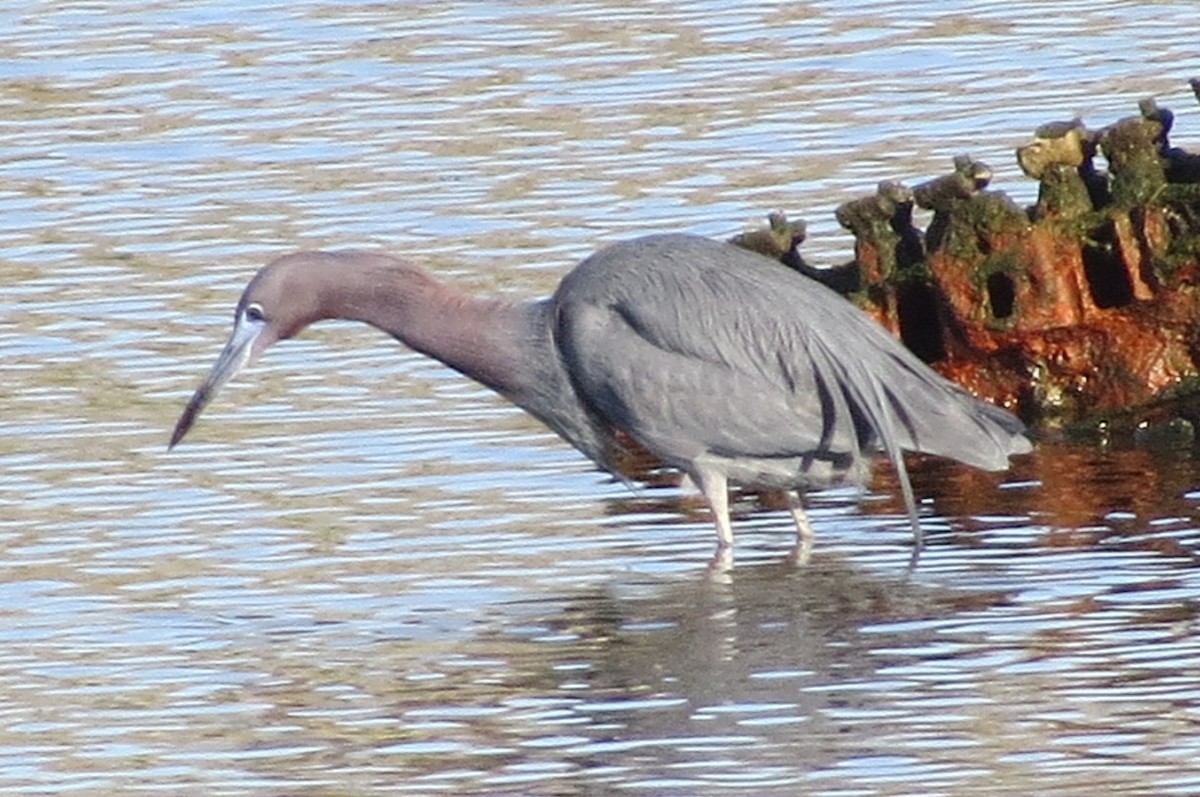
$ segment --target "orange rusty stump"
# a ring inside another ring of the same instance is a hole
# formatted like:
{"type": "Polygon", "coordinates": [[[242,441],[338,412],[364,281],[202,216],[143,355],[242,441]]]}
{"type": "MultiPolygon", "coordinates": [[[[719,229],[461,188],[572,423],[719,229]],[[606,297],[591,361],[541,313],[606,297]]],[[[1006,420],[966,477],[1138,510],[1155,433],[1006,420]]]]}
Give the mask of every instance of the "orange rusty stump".
{"type": "MultiPolygon", "coordinates": [[[[966,155],[957,157],[950,172],[909,189],[895,181],[881,182],[874,193],[838,206],[835,218],[855,236],[854,261],[831,270],[804,265],[803,271],[849,296],[939,371],[981,397],[1011,409],[1040,429],[1095,430],[1146,437],[1163,427],[1171,439],[1191,438],[1191,428],[1200,418],[1200,157],[1169,145],[1173,114],[1150,99],[1139,104],[1139,113],[1092,132],[1079,119],[1042,125],[1015,154],[1024,173],[1040,182],[1037,204],[1022,209],[1003,192],[989,188],[993,171],[966,155]],[[933,212],[924,232],[913,224],[914,205],[933,212]],[[1107,169],[1094,165],[1102,155],[1107,169]]],[[[787,236],[780,217],[771,219],[778,239],[786,239],[789,264],[802,263],[797,248],[804,234],[787,236]]],[[[1191,83],[1200,98],[1200,80],[1191,83]]]]}

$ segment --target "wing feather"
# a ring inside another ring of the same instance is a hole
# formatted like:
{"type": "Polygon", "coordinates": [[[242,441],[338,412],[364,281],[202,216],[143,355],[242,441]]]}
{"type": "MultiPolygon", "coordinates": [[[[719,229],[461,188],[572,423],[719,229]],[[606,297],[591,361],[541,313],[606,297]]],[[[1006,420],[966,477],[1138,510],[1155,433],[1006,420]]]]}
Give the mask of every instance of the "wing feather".
{"type": "Polygon", "coordinates": [[[921,451],[948,456],[991,470],[1006,467],[1008,454],[1029,450],[1020,422],[941,378],[862,312],[825,287],[760,256],[729,245],[694,236],[670,235],[644,238],[607,248],[585,261],[564,280],[555,298],[558,308],[557,339],[580,398],[598,414],[644,443],[650,450],[674,463],[688,462],[707,452],[729,457],[850,459],[853,463],[881,448],[896,464],[906,498],[912,498],[900,451],[921,451]]]}

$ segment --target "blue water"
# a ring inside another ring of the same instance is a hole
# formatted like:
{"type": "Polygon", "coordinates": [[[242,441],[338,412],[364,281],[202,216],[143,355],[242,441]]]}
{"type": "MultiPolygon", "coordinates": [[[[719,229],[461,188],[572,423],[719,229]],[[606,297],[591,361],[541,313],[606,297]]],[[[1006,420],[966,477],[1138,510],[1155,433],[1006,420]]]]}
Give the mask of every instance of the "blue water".
{"type": "Polygon", "coordinates": [[[737,566],[711,575],[712,532],[705,515],[673,487],[630,492],[499,398],[366,328],[328,323],[275,350],[221,395],[183,445],[167,455],[164,444],[183,404],[220,349],[240,288],[266,258],[303,246],[385,246],[477,291],[545,295],[573,262],[606,241],[662,229],[730,236],[779,208],[810,223],[804,254],[819,265],[844,262],[852,248],[832,209],[889,178],[914,183],[942,173],[961,151],[990,163],[998,187],[1027,202],[1036,194],[1011,155],[1039,123],[1079,116],[1095,127],[1129,114],[1149,95],[1176,111],[1175,142],[1189,148],[1200,127],[1187,79],[1200,73],[1189,3],[1022,3],[914,7],[890,3],[477,4],[159,3],[133,5],[41,2],[0,11],[0,556],[0,789],[6,794],[955,794],[1192,794],[1200,791],[1197,615],[1200,479],[1190,451],[1096,449],[1047,444],[1000,476],[929,461],[912,465],[930,547],[909,573],[909,535],[891,477],[881,472],[871,490],[813,496],[817,544],[808,566],[787,566],[792,531],[786,512],[739,504],[737,566]]]}

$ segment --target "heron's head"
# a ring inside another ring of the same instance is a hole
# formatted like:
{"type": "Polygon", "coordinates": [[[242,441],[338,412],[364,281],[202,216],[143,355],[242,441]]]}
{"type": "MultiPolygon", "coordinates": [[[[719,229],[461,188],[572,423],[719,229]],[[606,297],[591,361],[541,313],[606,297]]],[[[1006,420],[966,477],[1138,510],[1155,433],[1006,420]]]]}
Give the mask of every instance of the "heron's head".
{"type": "Polygon", "coordinates": [[[192,396],[177,423],[170,439],[169,449],[180,442],[217,391],[244,366],[253,363],[271,344],[291,337],[308,325],[321,318],[322,293],[328,282],[321,277],[337,272],[337,256],[331,253],[307,252],[284,256],[268,264],[253,278],[244,291],[236,307],[231,335],[210,372],[192,396]]]}

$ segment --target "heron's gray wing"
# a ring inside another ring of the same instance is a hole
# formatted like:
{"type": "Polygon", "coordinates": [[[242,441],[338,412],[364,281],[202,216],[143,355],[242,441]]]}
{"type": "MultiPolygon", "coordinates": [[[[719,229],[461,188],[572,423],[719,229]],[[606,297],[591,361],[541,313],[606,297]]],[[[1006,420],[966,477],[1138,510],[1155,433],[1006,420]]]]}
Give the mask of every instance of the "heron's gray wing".
{"type": "Polygon", "coordinates": [[[862,396],[849,393],[841,382],[855,374],[840,367],[805,319],[811,306],[826,298],[857,312],[828,290],[815,297],[805,290],[818,285],[758,256],[699,238],[671,236],[644,239],[601,251],[566,278],[555,298],[559,308],[558,339],[581,399],[664,458],[688,461],[705,452],[746,458],[856,457],[875,440],[874,417],[862,411],[862,396]],[[744,263],[726,261],[747,255],[751,271],[743,271],[744,263]]]}
{"type": "Polygon", "coordinates": [[[704,238],[674,235],[643,238],[600,251],[566,277],[557,295],[560,345],[583,399],[651,447],[656,443],[684,458],[707,450],[741,457],[856,456],[881,446],[902,469],[901,449],[928,451],[992,470],[1006,466],[1008,454],[1028,449],[1019,420],[975,399],[933,372],[867,316],[835,293],[758,255],[704,238]]]}
{"type": "Polygon", "coordinates": [[[560,308],[560,345],[581,400],[611,424],[633,436],[657,454],[675,462],[690,461],[707,452],[729,457],[779,458],[800,456],[822,449],[850,450],[854,445],[851,431],[830,421],[841,415],[822,401],[835,401],[834,392],[818,387],[813,373],[798,373],[785,385],[744,362],[722,358],[711,345],[692,346],[680,345],[678,330],[664,337],[654,323],[647,326],[632,307],[574,303],[560,308]]]}

